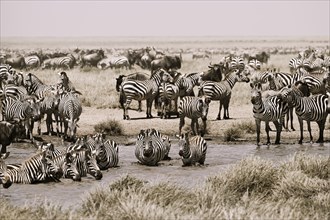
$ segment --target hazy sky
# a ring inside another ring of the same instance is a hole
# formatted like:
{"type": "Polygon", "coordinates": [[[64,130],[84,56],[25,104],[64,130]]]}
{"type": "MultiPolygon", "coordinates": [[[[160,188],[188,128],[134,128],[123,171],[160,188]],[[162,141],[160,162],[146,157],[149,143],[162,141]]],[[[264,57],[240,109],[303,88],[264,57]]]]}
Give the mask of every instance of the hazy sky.
{"type": "Polygon", "coordinates": [[[318,1],[286,1],[282,0],[272,1],[183,1],[65,1],[29,1],[1,0],[1,37],[16,36],[53,36],[57,37],[96,36],[219,36],[321,36],[329,36],[330,0],[318,1]]]}

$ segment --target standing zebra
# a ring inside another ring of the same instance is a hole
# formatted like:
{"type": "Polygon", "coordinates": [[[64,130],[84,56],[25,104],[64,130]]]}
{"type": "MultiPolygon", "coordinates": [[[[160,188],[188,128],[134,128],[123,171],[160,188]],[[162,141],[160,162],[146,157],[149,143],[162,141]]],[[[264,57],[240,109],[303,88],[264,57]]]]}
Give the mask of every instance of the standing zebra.
{"type": "Polygon", "coordinates": [[[222,106],[224,107],[224,119],[229,119],[229,104],[230,102],[232,89],[236,83],[237,82],[249,82],[249,78],[240,74],[239,70],[234,70],[226,76],[225,80],[220,82],[206,81],[202,82],[200,86],[199,95],[200,96],[204,95],[212,100],[219,100],[220,104],[219,105],[219,112],[216,120],[221,120],[221,115],[220,117],[222,106]]]}
{"type": "Polygon", "coordinates": [[[76,63],[76,58],[71,54],[67,54],[66,56],[51,58],[44,61],[43,64],[42,69],[50,68],[55,69],[59,68],[64,69],[72,69],[76,63]]]}
{"type": "Polygon", "coordinates": [[[130,118],[128,114],[128,109],[130,104],[133,99],[140,101],[146,99],[147,103],[147,108],[146,112],[147,118],[152,118],[151,109],[153,100],[154,100],[158,93],[158,89],[161,82],[163,80],[169,79],[169,81],[172,81],[173,79],[170,74],[166,72],[162,69],[158,69],[151,77],[151,79],[147,80],[140,81],[138,80],[130,80],[124,81],[121,85],[121,96],[122,94],[125,101],[123,111],[123,116],[124,120],[127,119],[129,120],[130,118]]]}
{"type": "Polygon", "coordinates": [[[11,182],[10,176],[7,171],[7,166],[4,160],[5,159],[0,158],[0,183],[3,187],[4,188],[9,188],[12,184],[12,180],[11,182]]]}
{"type": "Polygon", "coordinates": [[[194,91],[193,92],[194,87],[200,84],[202,77],[203,74],[201,73],[191,73],[189,74],[179,78],[175,83],[175,85],[177,85],[179,89],[179,94],[180,98],[184,97],[185,96],[195,96],[194,91]]]}
{"type": "Polygon", "coordinates": [[[326,119],[329,113],[329,110],[327,110],[329,101],[327,95],[323,95],[321,94],[308,97],[303,96],[304,92],[308,87],[306,83],[302,81],[298,81],[290,88],[285,89],[281,94],[285,101],[290,95],[292,97],[292,101],[295,108],[296,115],[297,115],[300,127],[300,135],[299,144],[302,144],[303,138],[303,120],[307,121],[307,124],[311,143],[313,140],[310,123],[312,121],[316,121],[318,125],[319,129],[319,137],[316,143],[323,143],[324,139],[323,135],[325,126],[326,119]]]}
{"type": "Polygon", "coordinates": [[[197,163],[201,164],[199,165],[204,165],[207,149],[207,144],[203,137],[199,136],[193,136],[189,138],[188,132],[180,135],[178,144],[179,144],[180,151],[179,149],[179,156],[180,154],[183,164],[183,166],[189,166],[194,165],[197,163]]]}
{"type": "Polygon", "coordinates": [[[276,127],[276,137],[275,144],[280,144],[280,137],[284,120],[284,116],[288,109],[287,103],[277,96],[270,96],[262,100],[261,89],[261,85],[260,83],[256,85],[250,84],[252,89],[251,92],[251,102],[253,105],[253,115],[255,119],[257,134],[257,145],[259,148],[260,140],[260,129],[261,121],[265,121],[265,128],[267,135],[267,145],[270,145],[269,129],[270,131],[269,122],[272,121],[276,127]]]}
{"type": "Polygon", "coordinates": [[[149,129],[145,130],[141,130],[137,138],[136,144],[135,155],[141,164],[149,166],[157,166],[159,161],[163,160],[164,159],[167,152],[167,147],[169,146],[166,146],[164,141],[161,137],[159,131],[158,131],[154,129],[149,129]]]}
{"type": "Polygon", "coordinates": [[[170,113],[172,109],[172,101],[174,101],[174,112],[177,113],[177,109],[179,93],[179,88],[177,85],[170,83],[166,82],[162,82],[160,86],[159,87],[159,96],[161,112],[161,118],[168,118],[170,117],[170,113]]]}
{"type": "Polygon", "coordinates": [[[27,71],[28,70],[40,67],[41,63],[41,60],[38,55],[32,55],[24,57],[25,62],[26,66],[27,71]]]}
{"type": "Polygon", "coordinates": [[[32,131],[32,125],[31,123],[34,117],[39,117],[40,113],[40,107],[39,109],[40,101],[41,100],[36,100],[32,98],[21,101],[10,97],[5,98],[4,117],[5,121],[16,121],[24,124],[26,131],[26,137],[30,139],[32,142],[34,141],[32,131]]]}
{"type": "MultiPolygon", "coordinates": [[[[60,118],[64,123],[64,139],[67,135],[67,131],[69,127],[70,133],[70,138],[73,139],[75,138],[77,127],[77,123],[82,112],[82,106],[79,97],[74,93],[68,92],[70,93],[67,93],[63,96],[61,98],[58,106],[58,110],[60,118]]],[[[57,127],[57,131],[58,133],[58,129],[57,127]]]]}
{"type": "Polygon", "coordinates": [[[180,102],[178,110],[179,115],[180,119],[179,129],[179,133],[181,136],[181,130],[185,123],[185,117],[187,117],[191,119],[191,126],[192,132],[195,136],[197,132],[198,134],[199,132],[199,128],[198,119],[202,117],[203,125],[203,129],[201,132],[202,137],[205,134],[206,130],[206,123],[210,100],[210,99],[204,96],[200,97],[186,96],[181,99],[180,102]]]}

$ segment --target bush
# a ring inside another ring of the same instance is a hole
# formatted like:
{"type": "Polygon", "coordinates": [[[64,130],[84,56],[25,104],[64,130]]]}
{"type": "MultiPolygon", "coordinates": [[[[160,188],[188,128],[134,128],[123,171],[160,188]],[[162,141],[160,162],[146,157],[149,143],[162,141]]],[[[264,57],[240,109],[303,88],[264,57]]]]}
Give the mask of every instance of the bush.
{"type": "Polygon", "coordinates": [[[108,135],[121,135],[123,134],[123,130],[122,126],[118,121],[114,120],[108,120],[97,124],[94,126],[94,130],[97,132],[104,133],[108,135]]]}
{"type": "Polygon", "coordinates": [[[225,142],[226,141],[234,141],[241,137],[242,133],[242,130],[236,126],[234,126],[230,128],[225,130],[224,135],[225,142]]]}

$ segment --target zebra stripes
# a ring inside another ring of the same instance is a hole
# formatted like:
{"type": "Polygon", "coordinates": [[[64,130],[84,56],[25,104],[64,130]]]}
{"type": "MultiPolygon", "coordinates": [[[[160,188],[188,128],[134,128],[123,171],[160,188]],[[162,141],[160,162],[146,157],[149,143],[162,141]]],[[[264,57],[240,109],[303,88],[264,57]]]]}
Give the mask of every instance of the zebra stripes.
{"type": "Polygon", "coordinates": [[[320,94],[307,97],[303,97],[303,92],[301,91],[308,89],[308,85],[304,82],[298,81],[290,88],[285,89],[282,93],[283,98],[286,99],[290,96],[292,97],[292,102],[295,107],[295,111],[298,118],[299,123],[300,127],[300,135],[299,144],[302,144],[303,138],[303,120],[307,121],[307,124],[311,143],[313,139],[311,132],[311,128],[310,123],[312,121],[316,121],[318,125],[319,129],[319,137],[316,143],[323,143],[324,139],[323,135],[325,126],[326,119],[329,113],[327,109],[329,100],[327,95],[320,94]]]}
{"type": "Polygon", "coordinates": [[[219,112],[217,117],[217,121],[221,119],[221,115],[220,117],[222,106],[224,107],[224,119],[229,119],[229,110],[228,110],[231,97],[231,93],[232,89],[236,83],[237,82],[249,82],[249,78],[240,74],[239,70],[234,70],[226,76],[225,80],[220,82],[209,81],[205,81],[201,83],[199,92],[199,96],[203,95],[212,100],[219,100],[220,103],[219,108],[219,112]]]}
{"type": "Polygon", "coordinates": [[[82,112],[82,106],[79,97],[74,93],[69,92],[63,95],[65,96],[61,97],[58,107],[58,110],[60,118],[64,123],[64,139],[67,135],[67,131],[69,128],[70,134],[70,138],[74,138],[76,134],[77,128],[77,123],[82,112]]]}
{"type": "Polygon", "coordinates": [[[162,69],[158,69],[151,77],[151,79],[147,80],[140,81],[136,80],[128,80],[124,81],[121,85],[121,96],[122,94],[125,101],[123,111],[123,118],[129,120],[130,118],[128,114],[128,108],[130,104],[133,99],[140,101],[142,100],[146,100],[147,102],[147,108],[146,112],[147,118],[152,118],[151,109],[153,100],[154,100],[158,93],[158,89],[160,84],[162,80],[166,81],[167,78],[170,81],[174,80],[173,79],[170,74],[166,72],[162,69]]]}
{"type": "Polygon", "coordinates": [[[187,75],[179,78],[175,83],[175,85],[177,85],[179,89],[179,94],[180,98],[184,97],[185,96],[195,96],[194,91],[193,92],[194,87],[200,84],[202,77],[202,73],[191,73],[187,75]]]}
{"type": "Polygon", "coordinates": [[[39,57],[40,56],[35,55],[32,55],[24,57],[25,62],[26,66],[27,71],[28,70],[40,67],[41,63],[41,61],[39,57]]]}
{"type": "Polygon", "coordinates": [[[169,118],[172,107],[172,101],[174,101],[174,112],[177,112],[178,104],[179,91],[179,87],[177,85],[170,83],[166,82],[162,82],[160,86],[159,87],[159,99],[161,103],[160,107],[161,109],[161,118],[169,118]]]}
{"type": "Polygon", "coordinates": [[[140,163],[144,165],[151,166],[157,166],[159,161],[163,160],[168,152],[168,146],[164,140],[163,140],[161,135],[160,132],[154,129],[148,129],[146,130],[141,130],[137,138],[136,142],[135,155],[139,162],[140,163]]]}
{"type": "Polygon", "coordinates": [[[4,188],[9,188],[12,184],[12,180],[11,182],[10,176],[7,171],[7,166],[4,160],[5,159],[0,158],[0,183],[3,187],[4,188]]]}
{"type": "Polygon", "coordinates": [[[185,122],[185,117],[187,117],[191,119],[191,128],[194,135],[198,134],[197,133],[201,133],[201,135],[204,135],[206,131],[206,123],[210,100],[210,99],[204,96],[200,97],[186,96],[181,99],[179,105],[178,111],[180,119],[179,130],[179,134],[181,134],[182,127],[184,126],[185,122]],[[199,132],[199,128],[198,119],[202,117],[203,125],[203,131],[199,132]]]}
{"type": "Polygon", "coordinates": [[[257,144],[259,148],[260,140],[260,129],[261,121],[265,121],[265,127],[267,135],[267,145],[271,144],[270,143],[269,129],[269,122],[272,121],[276,127],[276,137],[275,144],[280,144],[280,137],[282,129],[282,126],[284,122],[284,117],[288,110],[288,106],[286,102],[283,102],[283,100],[277,96],[270,96],[262,100],[261,89],[261,85],[260,83],[256,85],[250,84],[251,88],[252,88],[251,93],[251,102],[253,105],[253,115],[255,119],[257,135],[257,144]]]}
{"type": "Polygon", "coordinates": [[[77,165],[77,168],[81,177],[86,177],[88,173],[89,174],[95,178],[97,180],[103,179],[102,178],[103,176],[101,171],[97,164],[96,156],[96,152],[88,149],[86,150],[80,150],[72,153],[75,159],[74,163],[78,164],[77,165]]]}
{"type": "Polygon", "coordinates": [[[180,149],[179,152],[179,156],[180,154],[183,164],[183,166],[187,166],[196,165],[196,163],[198,163],[203,166],[206,158],[207,148],[207,144],[203,137],[199,136],[193,136],[189,138],[188,132],[180,135],[178,144],[180,149]]]}
{"type": "Polygon", "coordinates": [[[64,69],[72,69],[76,63],[76,59],[72,54],[68,54],[65,56],[61,57],[57,57],[44,60],[43,64],[42,69],[52,68],[53,69],[59,68],[64,69]]]}
{"type": "Polygon", "coordinates": [[[28,184],[37,183],[41,182],[54,181],[58,182],[61,175],[62,177],[62,173],[60,173],[59,169],[55,164],[52,159],[47,156],[47,151],[43,151],[42,153],[38,153],[27,160],[23,162],[21,166],[17,167],[17,169],[8,169],[8,173],[12,182],[15,183],[19,183],[28,184]]]}

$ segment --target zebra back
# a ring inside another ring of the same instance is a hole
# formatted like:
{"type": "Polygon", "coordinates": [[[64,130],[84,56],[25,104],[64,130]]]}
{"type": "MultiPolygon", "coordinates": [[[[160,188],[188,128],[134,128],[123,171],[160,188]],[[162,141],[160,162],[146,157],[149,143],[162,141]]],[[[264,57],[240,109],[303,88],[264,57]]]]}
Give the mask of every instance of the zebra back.
{"type": "Polygon", "coordinates": [[[180,150],[179,151],[179,155],[181,156],[184,167],[185,166],[195,165],[197,163],[203,165],[205,161],[207,149],[207,144],[204,138],[200,136],[195,136],[189,137],[189,133],[185,133],[180,135],[179,142],[179,146],[180,150]]]}
{"type": "Polygon", "coordinates": [[[195,118],[199,118],[201,117],[202,119],[207,117],[209,107],[210,99],[204,96],[201,97],[187,96],[181,99],[179,104],[178,111],[180,118],[182,117],[195,118]]]}

